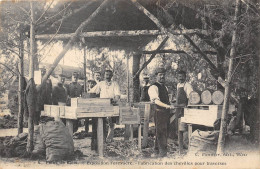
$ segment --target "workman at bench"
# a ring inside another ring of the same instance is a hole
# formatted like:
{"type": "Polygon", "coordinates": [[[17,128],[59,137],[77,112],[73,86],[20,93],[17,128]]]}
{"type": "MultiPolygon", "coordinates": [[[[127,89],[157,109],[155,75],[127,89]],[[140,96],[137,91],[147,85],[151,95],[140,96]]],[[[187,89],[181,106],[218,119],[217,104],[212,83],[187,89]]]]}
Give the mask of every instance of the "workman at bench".
{"type": "MultiPolygon", "coordinates": [[[[177,76],[178,82],[177,86],[176,99],[176,105],[178,105],[184,107],[188,104],[188,101],[190,93],[193,91],[193,88],[191,84],[187,82],[186,77],[186,72],[181,70],[180,70],[178,71],[177,72],[177,76]]],[[[169,130],[170,130],[169,134],[169,138],[173,139],[177,139],[178,137],[178,119],[184,116],[184,108],[182,108],[178,107],[177,109],[176,107],[175,113],[170,119],[170,123],[169,130]]]]}
{"type": "MultiPolygon", "coordinates": [[[[100,82],[94,87],[89,91],[98,94],[100,94],[100,98],[111,98],[113,103],[117,103],[119,101],[120,97],[120,89],[118,83],[112,80],[113,74],[114,73],[110,70],[106,70],[104,76],[105,80],[100,82]]],[[[106,140],[108,142],[109,142],[113,141],[114,133],[114,127],[116,122],[116,118],[118,117],[109,117],[108,119],[109,127],[108,134],[106,140]]]]}
{"type": "Polygon", "coordinates": [[[167,156],[167,141],[168,129],[170,113],[170,109],[174,109],[174,106],[170,104],[167,87],[165,85],[165,76],[166,70],[163,68],[158,68],[155,73],[156,77],[156,82],[152,85],[149,88],[148,93],[151,101],[156,104],[156,109],[154,117],[156,131],[155,148],[155,153],[159,155],[159,157],[163,157],[167,156]]]}
{"type": "MultiPolygon", "coordinates": [[[[68,92],[67,105],[70,106],[71,104],[71,98],[74,98],[81,97],[83,92],[83,86],[81,86],[78,82],[79,76],[78,72],[73,72],[72,77],[72,82],[68,85],[67,92],[68,92]]],[[[73,132],[76,132],[78,129],[79,123],[78,125],[79,121],[80,120],[75,120],[73,123],[73,132]]]]}

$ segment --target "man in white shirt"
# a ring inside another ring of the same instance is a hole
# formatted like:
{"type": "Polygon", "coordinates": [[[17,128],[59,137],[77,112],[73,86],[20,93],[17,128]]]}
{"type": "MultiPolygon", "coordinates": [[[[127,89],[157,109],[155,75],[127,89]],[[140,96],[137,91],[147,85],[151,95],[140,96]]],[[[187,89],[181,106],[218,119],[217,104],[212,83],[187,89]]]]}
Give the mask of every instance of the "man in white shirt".
{"type": "Polygon", "coordinates": [[[156,109],[154,117],[156,131],[155,148],[155,153],[159,153],[159,157],[165,157],[167,154],[167,141],[168,129],[170,113],[170,109],[172,109],[175,107],[170,104],[168,93],[168,90],[164,84],[165,82],[165,74],[166,70],[163,68],[158,68],[155,73],[156,77],[156,82],[148,88],[148,93],[151,101],[156,104],[156,109]]]}
{"type": "MultiPolygon", "coordinates": [[[[95,87],[90,90],[90,92],[93,92],[97,94],[100,94],[100,98],[110,98],[115,104],[120,98],[120,89],[118,83],[114,81],[112,81],[113,73],[111,70],[106,70],[104,76],[105,80],[98,83],[95,87]]],[[[114,136],[114,124],[116,120],[116,118],[108,118],[109,122],[109,129],[107,139],[108,142],[112,141],[114,136]]]]}

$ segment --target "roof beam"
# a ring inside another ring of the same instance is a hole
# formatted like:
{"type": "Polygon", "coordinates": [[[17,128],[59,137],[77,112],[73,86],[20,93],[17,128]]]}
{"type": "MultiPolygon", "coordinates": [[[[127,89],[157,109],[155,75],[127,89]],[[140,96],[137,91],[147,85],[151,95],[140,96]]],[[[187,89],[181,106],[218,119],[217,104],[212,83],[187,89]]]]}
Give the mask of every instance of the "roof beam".
{"type": "MultiPolygon", "coordinates": [[[[117,30],[113,31],[104,31],[86,32],[80,33],[79,37],[83,38],[86,37],[111,37],[138,36],[144,36],[163,35],[164,33],[158,30],[133,30],[129,31],[123,30],[117,30]]],[[[75,33],[69,33],[67,34],[48,34],[36,35],[36,39],[50,39],[52,38],[57,40],[68,39],[69,39],[74,36],[75,33]]],[[[185,29],[183,30],[173,30],[170,32],[174,35],[182,35],[186,34],[190,35],[199,33],[203,34],[207,34],[209,33],[205,30],[193,29],[185,29]]]]}
{"type": "MultiPolygon", "coordinates": [[[[167,53],[182,54],[186,54],[186,52],[182,50],[177,50],[167,49],[165,50],[157,50],[147,51],[143,51],[142,54],[149,54],[158,53],[156,54],[163,53],[167,53]]],[[[212,55],[216,55],[217,53],[218,52],[210,51],[203,51],[203,53],[212,55]]],[[[197,51],[193,51],[193,53],[198,53],[197,51]]]]}

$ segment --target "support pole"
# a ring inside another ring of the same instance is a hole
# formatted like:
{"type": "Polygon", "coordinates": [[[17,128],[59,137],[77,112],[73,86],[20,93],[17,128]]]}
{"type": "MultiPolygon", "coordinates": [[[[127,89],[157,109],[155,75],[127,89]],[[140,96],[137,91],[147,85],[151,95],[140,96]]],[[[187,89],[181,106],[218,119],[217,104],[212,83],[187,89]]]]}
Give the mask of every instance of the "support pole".
{"type": "MultiPolygon", "coordinates": [[[[31,1],[30,4],[31,12],[31,16],[30,33],[30,57],[29,74],[29,79],[34,79],[34,66],[35,48],[35,23],[34,10],[33,3],[35,3],[31,1]]],[[[32,108],[30,104],[29,106],[31,108],[27,109],[29,110],[28,127],[28,133],[29,133],[28,137],[27,148],[27,152],[32,152],[33,148],[33,139],[34,129],[34,125],[33,121],[35,113],[35,109],[32,108]]],[[[32,97],[33,97],[34,96],[29,96],[32,97]]],[[[30,98],[32,99],[34,98],[30,98]]]]}
{"type": "MultiPolygon", "coordinates": [[[[238,32],[237,29],[235,29],[234,28],[232,38],[230,55],[229,62],[229,68],[228,70],[226,82],[227,82],[225,86],[224,101],[223,106],[221,119],[221,123],[219,136],[217,150],[217,154],[222,154],[224,151],[225,139],[227,127],[227,116],[229,105],[229,101],[231,89],[230,85],[231,83],[233,71],[234,58],[236,54],[236,50],[237,32],[238,32]]],[[[236,0],[235,14],[234,19],[235,28],[236,28],[237,28],[239,13],[240,10],[239,10],[241,2],[241,0],[236,0]]]]}
{"type": "Polygon", "coordinates": [[[83,65],[84,73],[84,94],[87,90],[87,81],[86,77],[87,79],[86,74],[86,49],[84,46],[83,51],[83,53],[84,57],[83,55],[84,59],[83,57],[84,61],[83,65]]]}
{"type": "Polygon", "coordinates": [[[24,51],[23,36],[23,32],[20,32],[20,45],[19,54],[20,56],[19,61],[20,59],[19,66],[19,87],[18,92],[19,90],[18,99],[19,104],[18,121],[18,134],[23,133],[23,121],[24,111],[24,107],[23,100],[24,102],[23,91],[25,86],[24,85],[24,51]]]}

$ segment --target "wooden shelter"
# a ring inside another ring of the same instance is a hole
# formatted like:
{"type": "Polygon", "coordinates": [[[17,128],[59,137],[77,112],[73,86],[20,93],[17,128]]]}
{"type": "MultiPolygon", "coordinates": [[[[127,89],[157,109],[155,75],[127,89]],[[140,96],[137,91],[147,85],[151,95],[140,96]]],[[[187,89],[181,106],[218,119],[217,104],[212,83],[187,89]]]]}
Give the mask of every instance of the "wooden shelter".
{"type": "MultiPolygon", "coordinates": [[[[164,45],[168,39],[174,38],[174,35],[182,35],[199,34],[202,36],[208,35],[212,32],[202,31],[203,25],[200,18],[196,17],[196,11],[186,6],[185,3],[177,5],[168,0],[163,0],[159,3],[156,1],[141,0],[137,1],[131,0],[100,0],[94,1],[90,0],[88,1],[73,1],[67,10],[71,11],[67,16],[58,16],[54,19],[46,22],[38,26],[36,34],[36,39],[41,40],[46,40],[55,39],[64,41],[65,43],[75,36],[77,36],[76,41],[82,43],[89,48],[97,48],[106,47],[112,50],[124,50],[133,56],[132,74],[134,75],[133,84],[134,88],[133,97],[132,96],[134,102],[139,101],[139,73],[147,66],[164,45]],[[150,52],[148,51],[142,52],[142,48],[157,37],[159,35],[164,35],[165,39],[161,43],[156,50],[150,52]],[[151,54],[150,59],[140,67],[140,60],[143,53],[147,53],[151,54]],[[77,35],[75,33],[79,27],[83,22],[87,22],[86,24],[77,35]],[[170,4],[173,4],[165,11],[162,7],[170,4]],[[182,29],[178,26],[181,25],[189,29],[182,29]],[[186,15],[184,16],[180,13],[181,11],[186,15]]],[[[213,69],[218,70],[216,66],[212,63],[202,51],[201,52],[198,47],[197,52],[202,54],[202,57],[207,60],[213,69]]],[[[220,28],[219,23],[214,21],[212,23],[216,30],[220,28]]],[[[197,47],[189,37],[187,36],[189,42],[193,43],[192,45],[197,47]]],[[[171,53],[176,51],[165,51],[171,53]]]]}

